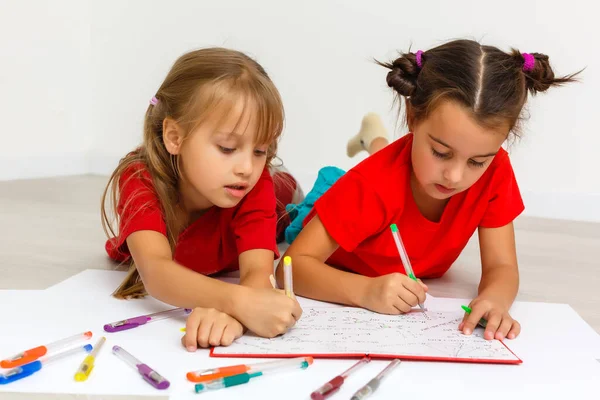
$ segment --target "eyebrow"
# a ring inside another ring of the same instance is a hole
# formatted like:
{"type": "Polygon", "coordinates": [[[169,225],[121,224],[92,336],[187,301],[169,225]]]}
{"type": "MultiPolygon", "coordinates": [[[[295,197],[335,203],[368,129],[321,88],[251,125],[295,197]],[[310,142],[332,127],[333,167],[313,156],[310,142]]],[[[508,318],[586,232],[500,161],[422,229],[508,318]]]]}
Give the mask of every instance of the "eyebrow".
{"type": "Polygon", "coordinates": [[[224,131],[217,131],[214,133],[218,136],[223,137],[227,139],[234,137],[238,138],[242,136],[242,134],[236,132],[230,131],[232,132],[224,131]]]}
{"type": "MultiPolygon", "coordinates": [[[[434,141],[446,147],[447,148],[452,150],[452,147],[447,144],[441,140],[435,137],[430,134],[427,135],[434,141]]],[[[498,153],[497,152],[494,152],[490,153],[481,155],[477,155],[470,158],[482,158],[494,156],[498,153]]]]}

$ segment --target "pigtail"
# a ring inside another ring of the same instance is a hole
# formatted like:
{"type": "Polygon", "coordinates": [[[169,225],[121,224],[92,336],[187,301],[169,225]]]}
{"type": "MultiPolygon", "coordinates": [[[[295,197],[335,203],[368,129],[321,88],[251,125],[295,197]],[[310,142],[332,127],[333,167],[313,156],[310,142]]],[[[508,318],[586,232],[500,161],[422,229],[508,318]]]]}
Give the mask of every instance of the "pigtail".
{"type": "Polygon", "coordinates": [[[402,53],[401,56],[392,62],[381,62],[376,60],[377,64],[390,70],[386,76],[387,85],[395,90],[400,96],[409,97],[413,95],[417,89],[417,80],[421,69],[418,64],[421,64],[425,58],[422,52],[418,54],[410,52],[408,53],[402,53]],[[422,62],[417,62],[419,58],[422,62]]]}
{"type": "Polygon", "coordinates": [[[530,94],[534,95],[540,92],[544,92],[553,86],[559,86],[565,83],[577,81],[575,78],[581,71],[568,75],[560,77],[556,77],[550,64],[548,55],[537,53],[522,53],[514,48],[511,53],[511,56],[515,62],[516,68],[521,69],[525,76],[526,87],[530,94]]]}

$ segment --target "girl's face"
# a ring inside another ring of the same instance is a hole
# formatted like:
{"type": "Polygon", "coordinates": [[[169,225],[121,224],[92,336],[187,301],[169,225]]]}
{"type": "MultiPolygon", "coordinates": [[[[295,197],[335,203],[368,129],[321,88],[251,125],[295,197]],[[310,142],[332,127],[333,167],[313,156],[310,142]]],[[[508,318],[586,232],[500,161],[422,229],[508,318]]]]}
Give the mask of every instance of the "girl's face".
{"type": "Polygon", "coordinates": [[[214,205],[223,208],[235,207],[255,186],[265,167],[267,156],[268,144],[256,144],[257,126],[254,109],[240,101],[225,115],[216,112],[187,136],[180,144],[178,154],[180,158],[180,191],[185,209],[189,212],[196,212],[206,210],[214,205]]]}
{"type": "Polygon", "coordinates": [[[413,128],[412,163],[414,176],[418,185],[419,191],[436,200],[444,200],[471,187],[486,171],[508,134],[508,126],[495,129],[485,128],[475,122],[461,105],[451,101],[444,101],[432,112],[428,118],[416,124],[413,128]]]}

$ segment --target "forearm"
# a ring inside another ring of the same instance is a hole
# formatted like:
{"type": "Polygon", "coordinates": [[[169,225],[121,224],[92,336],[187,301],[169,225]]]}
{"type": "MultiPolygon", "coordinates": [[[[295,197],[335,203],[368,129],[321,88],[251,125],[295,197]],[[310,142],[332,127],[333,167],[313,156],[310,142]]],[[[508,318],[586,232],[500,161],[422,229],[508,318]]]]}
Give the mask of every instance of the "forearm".
{"type": "Polygon", "coordinates": [[[255,288],[272,288],[269,277],[273,272],[273,266],[267,266],[267,268],[260,267],[254,268],[244,272],[240,271],[240,285],[255,288]]]}
{"type": "Polygon", "coordinates": [[[482,276],[479,287],[479,295],[492,297],[503,302],[507,308],[510,308],[518,292],[519,284],[519,275],[517,265],[496,265],[498,266],[486,267],[482,272],[482,276]]]}
{"type": "Polygon", "coordinates": [[[235,300],[242,292],[237,285],[227,283],[200,274],[184,267],[174,261],[165,259],[158,259],[140,268],[140,273],[148,293],[159,300],[177,307],[193,308],[197,307],[214,308],[231,315],[235,313],[235,300]]]}
{"type": "MultiPolygon", "coordinates": [[[[297,255],[293,256],[294,261],[293,268],[293,278],[294,292],[299,295],[311,298],[329,302],[354,306],[361,306],[361,297],[364,292],[366,284],[369,278],[348,272],[339,270],[328,265],[311,256],[297,255]]],[[[282,288],[283,278],[283,268],[281,264],[277,271],[277,278],[278,284],[282,288]]]]}

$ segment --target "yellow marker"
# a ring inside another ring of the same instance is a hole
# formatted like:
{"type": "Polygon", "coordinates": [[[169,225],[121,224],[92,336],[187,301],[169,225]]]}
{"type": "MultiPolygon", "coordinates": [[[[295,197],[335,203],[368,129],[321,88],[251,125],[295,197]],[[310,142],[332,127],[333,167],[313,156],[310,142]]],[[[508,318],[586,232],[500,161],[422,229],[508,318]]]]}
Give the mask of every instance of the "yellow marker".
{"type": "Polygon", "coordinates": [[[186,328],[184,327],[179,329],[181,330],[179,331],[183,332],[186,332],[186,328]]]}
{"type": "Polygon", "coordinates": [[[293,283],[292,264],[292,260],[290,256],[285,256],[284,259],[283,271],[284,275],[284,287],[285,293],[289,298],[294,298],[293,283]]]}
{"type": "Polygon", "coordinates": [[[101,337],[96,344],[93,349],[91,353],[87,356],[85,358],[81,364],[74,377],[76,381],[80,381],[79,382],[87,380],[88,377],[94,367],[95,360],[99,351],[106,340],[106,337],[101,337]]]}

